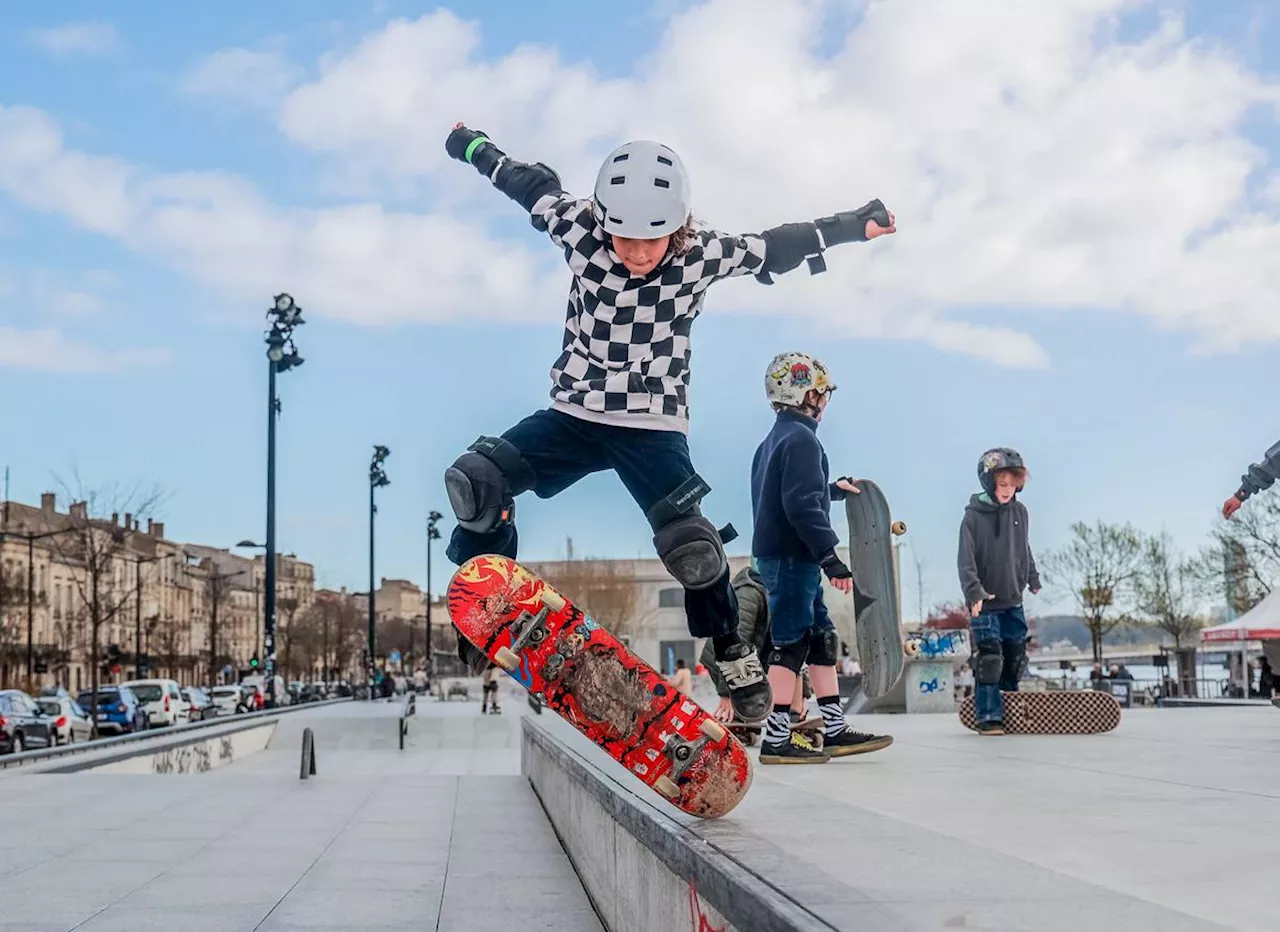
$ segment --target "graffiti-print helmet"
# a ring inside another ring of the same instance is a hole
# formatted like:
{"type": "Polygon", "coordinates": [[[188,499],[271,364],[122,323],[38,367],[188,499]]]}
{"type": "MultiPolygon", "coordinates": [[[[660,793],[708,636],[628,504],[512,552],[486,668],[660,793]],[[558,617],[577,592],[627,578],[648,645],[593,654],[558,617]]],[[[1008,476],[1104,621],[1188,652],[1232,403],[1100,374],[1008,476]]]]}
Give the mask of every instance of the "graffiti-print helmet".
{"type": "Polygon", "coordinates": [[[978,476],[983,489],[988,495],[995,496],[995,473],[1003,469],[1024,469],[1025,465],[1021,455],[1015,450],[1004,447],[988,449],[981,457],[978,466],[978,476]]]}
{"type": "Polygon", "coordinates": [[[767,369],[765,380],[766,395],[770,403],[797,407],[804,404],[806,393],[812,390],[820,394],[835,391],[837,387],[830,377],[829,371],[821,361],[807,354],[798,352],[787,352],[776,356],[767,369]]]}

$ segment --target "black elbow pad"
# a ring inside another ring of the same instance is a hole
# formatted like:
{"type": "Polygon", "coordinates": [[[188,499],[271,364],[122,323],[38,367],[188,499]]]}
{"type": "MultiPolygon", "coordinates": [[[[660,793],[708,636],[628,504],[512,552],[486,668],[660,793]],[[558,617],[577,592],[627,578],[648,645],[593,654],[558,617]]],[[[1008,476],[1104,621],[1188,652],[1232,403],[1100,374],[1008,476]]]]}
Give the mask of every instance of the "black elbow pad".
{"type": "Polygon", "coordinates": [[[521,205],[525,210],[530,211],[540,198],[548,194],[558,194],[562,192],[561,182],[556,172],[541,162],[531,165],[506,158],[498,167],[493,177],[493,185],[521,205]]]}

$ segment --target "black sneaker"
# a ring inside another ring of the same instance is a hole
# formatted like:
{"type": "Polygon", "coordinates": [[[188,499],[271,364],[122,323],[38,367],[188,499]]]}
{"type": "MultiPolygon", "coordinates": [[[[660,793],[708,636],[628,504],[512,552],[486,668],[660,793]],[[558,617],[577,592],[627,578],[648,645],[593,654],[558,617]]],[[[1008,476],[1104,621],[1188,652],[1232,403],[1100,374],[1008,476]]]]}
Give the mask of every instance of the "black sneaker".
{"type": "Polygon", "coordinates": [[[492,665],[487,655],[463,637],[458,636],[457,640],[458,646],[457,652],[460,659],[466,663],[471,676],[479,676],[492,665]]]}
{"type": "Polygon", "coordinates": [[[792,732],[788,743],[777,745],[767,742],[761,743],[760,764],[817,764],[829,762],[831,755],[824,750],[820,750],[802,733],[792,732]]]}
{"type": "Polygon", "coordinates": [[[833,757],[839,757],[872,752],[886,748],[892,744],[894,739],[886,735],[879,736],[862,733],[848,727],[834,735],[824,734],[823,747],[833,757]]]}
{"type": "Polygon", "coordinates": [[[728,686],[736,720],[749,724],[758,724],[765,720],[773,709],[772,693],[756,650],[748,643],[739,641],[727,649],[723,657],[717,658],[716,665],[728,686]]]}
{"type": "Polygon", "coordinates": [[[978,734],[990,736],[1000,736],[1006,733],[1001,721],[988,721],[984,722],[979,722],[976,727],[978,734]]]}

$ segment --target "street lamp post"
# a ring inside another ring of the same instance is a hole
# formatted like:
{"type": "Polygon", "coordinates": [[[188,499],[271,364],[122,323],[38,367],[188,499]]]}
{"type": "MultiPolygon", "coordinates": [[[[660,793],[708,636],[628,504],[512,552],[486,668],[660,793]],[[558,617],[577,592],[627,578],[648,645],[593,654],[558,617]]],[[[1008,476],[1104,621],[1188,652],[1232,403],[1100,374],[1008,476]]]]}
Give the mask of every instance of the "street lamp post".
{"type": "Polygon", "coordinates": [[[427,558],[426,581],[426,605],[425,609],[426,625],[426,661],[428,684],[429,686],[433,671],[432,642],[432,542],[441,538],[441,534],[437,527],[437,523],[443,518],[442,514],[433,510],[429,512],[427,524],[427,558]]]}
{"type": "Polygon", "coordinates": [[[283,293],[275,297],[273,307],[266,313],[272,324],[265,339],[269,364],[268,395],[268,429],[265,566],[263,631],[264,669],[268,702],[274,705],[276,579],[275,554],[275,431],[276,419],[281,409],[280,402],[276,394],[276,375],[302,364],[303,360],[298,354],[292,338],[293,330],[304,323],[301,309],[290,295],[283,293]]]}
{"type": "Polygon", "coordinates": [[[373,699],[374,670],[376,641],[375,634],[376,602],[375,577],[375,516],[376,512],[375,489],[389,485],[389,480],[382,465],[391,452],[386,446],[375,445],[369,471],[370,488],[369,537],[369,574],[367,650],[367,675],[370,692],[369,699],[373,699]]]}

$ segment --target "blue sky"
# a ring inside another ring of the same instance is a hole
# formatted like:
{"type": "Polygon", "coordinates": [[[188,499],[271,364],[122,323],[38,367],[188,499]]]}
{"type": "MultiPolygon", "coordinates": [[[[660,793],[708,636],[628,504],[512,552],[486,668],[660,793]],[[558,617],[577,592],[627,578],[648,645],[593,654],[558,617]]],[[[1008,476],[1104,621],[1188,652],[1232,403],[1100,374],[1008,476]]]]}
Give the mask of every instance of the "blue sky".
{"type": "MultiPolygon", "coordinates": [[[[841,386],[820,432],[835,471],[876,478],[911,529],[930,603],[955,598],[954,538],[981,451],[994,444],[1020,448],[1034,473],[1026,494],[1037,552],[1060,545],[1072,520],[1127,521],[1198,548],[1244,468],[1280,435],[1274,404],[1280,287],[1274,259],[1280,240],[1280,16],[1263,4],[1162,3],[1063,4],[1057,13],[987,10],[998,50],[959,28],[912,29],[945,16],[942,5],[815,2],[668,3],[622,12],[574,1],[540,13],[523,4],[454,5],[452,18],[423,3],[231,3],[178,13],[163,5],[72,3],[10,11],[0,29],[0,345],[0,461],[11,469],[11,497],[31,502],[75,467],[91,482],[159,482],[170,537],[220,546],[263,534],[265,380],[262,317],[275,291],[290,291],[309,314],[296,339],[306,365],[280,378],[279,545],[315,562],[321,584],[365,588],[367,466],[373,443],[390,446],[389,487],[379,493],[379,575],[424,579],[424,514],[448,510],[439,476],[465,445],[545,405],[567,282],[553,248],[471,170],[443,158],[442,139],[457,118],[486,129],[517,157],[555,163],[570,188],[585,191],[600,157],[629,134],[670,139],[691,165],[699,215],[721,229],[748,230],[852,207],[879,195],[900,215],[895,242],[833,249],[824,277],[796,270],[769,289],[738,281],[714,291],[694,331],[691,451],[713,490],[707,512],[748,531],[750,456],[772,419],[762,397],[762,371],[774,352],[801,347],[822,357],[841,386]]],[[[594,476],[551,502],[521,502],[523,556],[555,558],[571,535],[578,555],[649,556],[648,527],[612,476],[594,476]]],[[[914,570],[905,568],[906,614],[916,613],[914,570]]],[[[448,580],[441,547],[435,588],[448,580]]]]}

